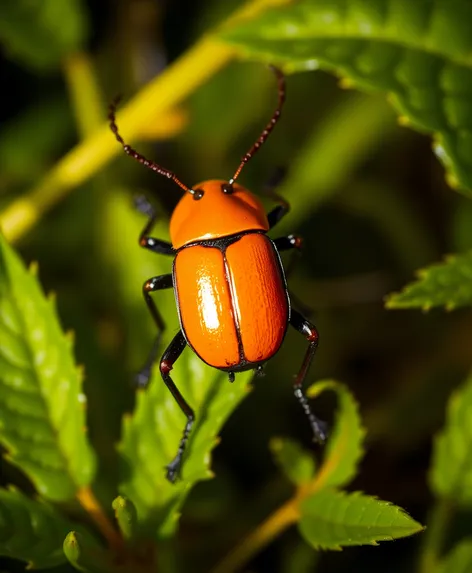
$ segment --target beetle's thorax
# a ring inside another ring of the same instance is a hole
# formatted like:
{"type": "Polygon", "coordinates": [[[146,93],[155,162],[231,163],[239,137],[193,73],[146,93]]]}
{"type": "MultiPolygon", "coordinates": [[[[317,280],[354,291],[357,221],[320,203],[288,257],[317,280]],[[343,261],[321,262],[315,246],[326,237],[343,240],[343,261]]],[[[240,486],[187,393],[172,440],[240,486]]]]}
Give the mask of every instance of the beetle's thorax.
{"type": "Polygon", "coordinates": [[[243,187],[237,184],[233,184],[231,193],[224,193],[222,186],[229,184],[226,180],[209,180],[193,187],[203,192],[201,199],[196,199],[191,194],[186,193],[173,212],[170,223],[170,233],[173,247],[177,249],[187,244],[203,240],[209,240],[231,235],[250,230],[258,230],[267,231],[269,226],[264,209],[258,198],[243,187]]]}

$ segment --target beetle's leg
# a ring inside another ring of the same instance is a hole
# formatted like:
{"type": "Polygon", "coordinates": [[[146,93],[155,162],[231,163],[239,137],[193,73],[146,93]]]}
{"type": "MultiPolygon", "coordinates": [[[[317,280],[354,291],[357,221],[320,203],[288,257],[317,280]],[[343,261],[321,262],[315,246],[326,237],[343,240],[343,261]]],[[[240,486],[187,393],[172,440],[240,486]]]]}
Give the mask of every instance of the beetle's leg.
{"type": "Polygon", "coordinates": [[[177,453],[175,457],[166,467],[167,472],[166,476],[169,481],[174,483],[179,476],[183,457],[188,439],[195,417],[194,413],[192,409],[185,400],[173,381],[169,374],[172,369],[174,364],[181,354],[187,344],[181,330],[179,331],[170,344],[162,357],[160,364],[160,371],[163,379],[167,387],[183,412],[187,418],[187,421],[179,444],[177,453]]]}
{"type": "Polygon", "coordinates": [[[135,198],[135,205],[138,210],[149,217],[149,219],[139,237],[139,243],[142,247],[150,250],[155,253],[167,255],[175,255],[175,252],[171,244],[165,241],[149,236],[150,233],[157,219],[157,214],[152,205],[144,196],[140,195],[135,198]]]}
{"type": "Polygon", "coordinates": [[[303,239],[299,236],[291,234],[287,236],[278,238],[274,240],[274,244],[279,252],[288,250],[292,250],[292,256],[285,268],[285,275],[287,279],[290,276],[300,255],[303,244],[303,239]]]}
{"type": "Polygon", "coordinates": [[[290,211],[290,205],[283,197],[277,194],[275,190],[285,177],[286,170],[279,168],[270,179],[264,189],[264,194],[279,204],[267,214],[269,225],[270,230],[290,211]]]}
{"type": "Polygon", "coordinates": [[[317,418],[312,412],[310,406],[302,388],[305,379],[311,363],[315,354],[318,344],[318,333],[315,326],[307,320],[296,310],[292,309],[290,319],[290,323],[295,329],[306,337],[309,343],[302,365],[294,381],[294,392],[295,396],[301,405],[305,413],[308,418],[313,432],[314,440],[320,443],[324,442],[326,438],[326,424],[317,418]]]}
{"type": "Polygon", "coordinates": [[[297,249],[298,252],[302,249],[303,239],[299,236],[292,234],[287,236],[278,238],[274,240],[275,245],[278,251],[284,251],[286,250],[297,249]]]}
{"type": "MultiPolygon", "coordinates": [[[[285,237],[281,237],[274,240],[274,244],[279,252],[294,249],[293,253],[285,269],[285,274],[286,280],[290,276],[298,260],[303,244],[303,238],[292,234],[285,237]]],[[[296,307],[303,312],[304,315],[311,316],[314,310],[308,306],[299,299],[293,292],[289,291],[290,300],[294,302],[296,307]]]]}
{"type": "Polygon", "coordinates": [[[143,284],[143,295],[150,312],[158,328],[158,332],[150,352],[148,358],[143,367],[136,376],[136,382],[139,387],[147,387],[151,376],[151,370],[156,358],[161,338],[165,328],[165,324],[150,293],[153,292],[174,287],[171,273],[150,278],[143,284]]]}

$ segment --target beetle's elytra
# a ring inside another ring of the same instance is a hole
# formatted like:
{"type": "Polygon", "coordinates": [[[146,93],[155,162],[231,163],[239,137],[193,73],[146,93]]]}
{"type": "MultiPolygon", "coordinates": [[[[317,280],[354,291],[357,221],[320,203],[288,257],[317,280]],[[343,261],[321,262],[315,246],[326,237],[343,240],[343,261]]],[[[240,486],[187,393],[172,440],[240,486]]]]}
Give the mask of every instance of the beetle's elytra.
{"type": "Polygon", "coordinates": [[[138,383],[145,386],[149,381],[152,367],[156,359],[160,337],[165,326],[151,293],[165,288],[174,288],[181,328],[161,357],[160,371],[164,381],[187,418],[176,456],[167,466],[167,478],[173,483],[179,476],[186,445],[195,417],[194,412],[180,392],[170,375],[173,365],[187,345],[206,363],[228,373],[230,381],[234,380],[235,373],[250,369],[260,369],[280,348],[289,324],[306,337],[309,344],[302,365],[294,382],[294,392],[310,422],[316,441],[325,440],[324,425],[314,415],[301,388],[318,345],[317,329],[291,305],[279,251],[301,248],[301,238],[291,235],[272,240],[266,235],[290,209],[288,203],[271,190],[270,195],[279,204],[266,215],[262,205],[256,196],[235,182],[243,167],[266,140],[279,118],[285,97],[285,79],[281,71],[272,67],[278,81],[279,104],[270,121],[258,139],[242,159],[233,177],[227,181],[209,180],[189,189],[172,172],[145,158],[124,142],[118,131],[115,119],[116,102],[110,106],[109,120],[111,129],[126,153],[150,169],[173,180],[185,193],[173,213],[170,224],[171,243],[149,236],[157,216],[148,201],[141,197],[137,200],[137,208],[149,217],[139,239],[141,246],[154,252],[174,257],[173,273],[154,277],[144,282],[143,295],[159,331],[148,360],[138,376],[138,383]]]}

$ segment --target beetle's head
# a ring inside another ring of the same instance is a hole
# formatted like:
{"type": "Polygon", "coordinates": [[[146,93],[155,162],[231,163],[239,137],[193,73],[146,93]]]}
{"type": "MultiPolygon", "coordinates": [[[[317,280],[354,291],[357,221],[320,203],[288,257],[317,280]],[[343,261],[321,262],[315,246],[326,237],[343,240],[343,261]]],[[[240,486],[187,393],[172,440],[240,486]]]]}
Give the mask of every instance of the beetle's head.
{"type": "Polygon", "coordinates": [[[170,225],[170,233],[173,246],[177,249],[187,244],[198,241],[215,239],[251,230],[258,230],[267,231],[269,226],[263,206],[257,197],[239,184],[221,180],[209,180],[192,187],[192,194],[188,193],[184,195],[177,205],[172,215],[170,225]]]}

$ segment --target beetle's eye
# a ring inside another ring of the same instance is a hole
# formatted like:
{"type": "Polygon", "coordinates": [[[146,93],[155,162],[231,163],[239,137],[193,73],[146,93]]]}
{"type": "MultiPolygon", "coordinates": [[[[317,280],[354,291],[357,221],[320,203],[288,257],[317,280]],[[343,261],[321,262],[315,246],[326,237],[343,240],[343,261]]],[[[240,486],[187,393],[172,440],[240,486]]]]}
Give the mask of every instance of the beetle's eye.
{"type": "Polygon", "coordinates": [[[222,192],[226,194],[231,194],[234,192],[234,188],[232,184],[230,183],[225,183],[221,185],[222,192]]]}
{"type": "Polygon", "coordinates": [[[205,192],[201,189],[195,189],[193,193],[193,199],[195,200],[199,200],[203,197],[204,193],[205,192]]]}

